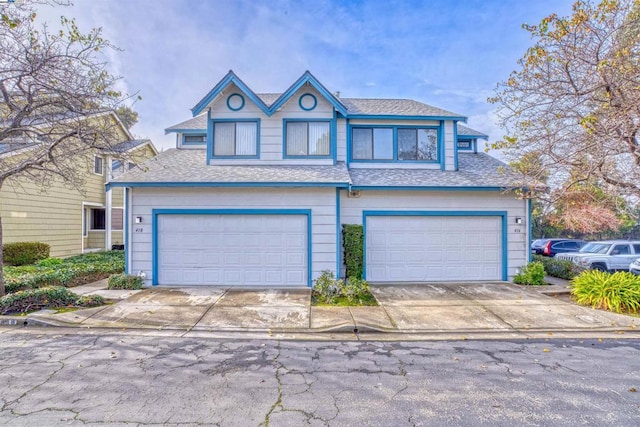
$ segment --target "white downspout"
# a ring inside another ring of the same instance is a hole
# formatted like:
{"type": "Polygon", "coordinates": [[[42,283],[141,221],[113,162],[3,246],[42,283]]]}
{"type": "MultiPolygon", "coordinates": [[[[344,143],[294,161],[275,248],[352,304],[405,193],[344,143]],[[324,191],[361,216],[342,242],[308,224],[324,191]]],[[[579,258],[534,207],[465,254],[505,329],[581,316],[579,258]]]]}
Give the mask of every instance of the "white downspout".
{"type": "MultiPolygon", "coordinates": [[[[106,198],[105,221],[105,250],[110,250],[112,246],[112,194],[110,186],[106,192],[106,198]]],[[[106,162],[107,164],[105,176],[107,182],[110,181],[111,173],[111,157],[107,156],[106,162]]]]}

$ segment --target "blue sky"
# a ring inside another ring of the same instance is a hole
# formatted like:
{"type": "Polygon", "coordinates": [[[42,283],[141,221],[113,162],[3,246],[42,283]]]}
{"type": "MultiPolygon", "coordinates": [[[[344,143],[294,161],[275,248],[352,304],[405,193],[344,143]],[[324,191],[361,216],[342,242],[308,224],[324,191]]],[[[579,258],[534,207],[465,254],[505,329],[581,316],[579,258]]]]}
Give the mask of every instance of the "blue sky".
{"type": "Polygon", "coordinates": [[[353,1],[248,0],[236,1],[206,0],[75,0],[75,6],[44,9],[39,17],[55,26],[60,15],[75,17],[82,30],[102,26],[106,38],[123,50],[107,54],[112,72],[124,77],[119,86],[130,93],[139,92],[143,99],[133,106],[140,113],[140,121],[132,130],[137,137],[150,137],[160,149],[174,146],[174,136],[164,134],[165,128],[191,117],[190,109],[232,68],[255,92],[282,92],[308,68],[330,91],[340,91],[342,97],[410,98],[469,116],[468,126],[489,134],[492,141],[502,136],[493,116],[494,107],[486,102],[497,82],[505,79],[532,42],[520,24],[533,23],[554,12],[564,16],[570,13],[572,0],[491,0],[353,1]]]}

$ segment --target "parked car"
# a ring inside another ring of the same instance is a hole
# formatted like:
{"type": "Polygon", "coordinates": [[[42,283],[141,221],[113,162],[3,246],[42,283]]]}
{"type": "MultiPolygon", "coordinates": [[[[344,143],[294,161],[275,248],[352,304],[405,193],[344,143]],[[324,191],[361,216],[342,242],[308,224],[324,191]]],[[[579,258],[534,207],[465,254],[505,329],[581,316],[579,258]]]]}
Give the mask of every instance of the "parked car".
{"type": "Polygon", "coordinates": [[[638,258],[630,264],[630,272],[637,275],[640,275],[640,258],[638,258]]]}
{"type": "Polygon", "coordinates": [[[541,254],[542,250],[542,249],[546,243],[546,242],[550,240],[545,238],[546,239],[540,239],[534,240],[531,244],[531,250],[532,254],[541,254]]]}
{"type": "Polygon", "coordinates": [[[585,269],[595,269],[603,271],[630,271],[630,264],[640,256],[640,241],[630,241],[616,240],[614,241],[608,241],[592,242],[588,243],[577,252],[558,254],[555,258],[568,260],[585,269]]]}
{"type": "Polygon", "coordinates": [[[578,252],[587,242],[577,239],[568,239],[560,238],[558,239],[540,239],[539,241],[535,241],[532,245],[532,253],[552,257],[559,253],[578,252]]]}

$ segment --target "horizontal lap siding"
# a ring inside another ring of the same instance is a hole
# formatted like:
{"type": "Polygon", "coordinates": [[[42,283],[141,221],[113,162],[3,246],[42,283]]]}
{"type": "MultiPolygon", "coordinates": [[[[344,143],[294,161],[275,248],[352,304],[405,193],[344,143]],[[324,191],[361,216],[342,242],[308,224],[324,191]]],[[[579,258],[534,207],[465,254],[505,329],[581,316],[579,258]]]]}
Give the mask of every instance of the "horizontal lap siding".
{"type": "Polygon", "coordinates": [[[284,129],[283,118],[291,119],[302,118],[311,120],[318,119],[326,120],[333,118],[333,107],[313,87],[304,87],[291,97],[288,102],[283,105],[280,110],[269,117],[255,104],[234,85],[231,85],[211,108],[211,119],[260,119],[260,159],[226,159],[222,160],[211,159],[211,164],[221,163],[226,164],[289,164],[293,163],[300,164],[333,164],[333,159],[283,159],[283,133],[284,129]],[[234,93],[240,93],[245,99],[245,106],[239,111],[230,111],[226,104],[227,97],[234,93]],[[301,94],[311,93],[317,98],[317,107],[311,111],[303,111],[298,104],[301,94]]]}
{"type": "Polygon", "coordinates": [[[312,278],[316,277],[324,270],[335,270],[336,254],[335,189],[331,188],[306,189],[300,188],[270,189],[232,189],[228,188],[214,189],[192,189],[188,188],[172,189],[150,188],[134,188],[129,220],[133,231],[131,239],[131,266],[130,271],[136,273],[142,270],[146,275],[148,285],[152,281],[152,209],[310,209],[312,213],[312,278]],[[135,224],[133,220],[136,217],[142,217],[142,224],[135,224]],[[141,228],[141,232],[134,231],[141,228]]]}
{"type": "Polygon", "coordinates": [[[415,211],[507,211],[508,215],[507,221],[508,259],[508,275],[510,279],[517,273],[517,269],[528,263],[527,224],[527,216],[526,201],[518,199],[511,194],[504,194],[496,192],[479,191],[475,192],[457,191],[452,192],[394,191],[383,192],[379,191],[361,191],[359,198],[348,198],[346,191],[341,191],[341,224],[362,224],[362,210],[415,211]],[[515,224],[515,217],[523,218],[523,224],[515,224]]]}
{"type": "Polygon", "coordinates": [[[29,181],[10,178],[4,183],[0,192],[0,213],[3,225],[3,243],[30,241],[39,241],[51,245],[50,255],[54,257],[63,257],[78,254],[82,251],[82,201],[103,205],[105,201],[104,176],[93,174],[93,155],[85,163],[82,158],[77,160],[77,168],[87,171],[84,177],[83,194],[74,188],[64,185],[58,178],[54,178],[44,187],[29,181]]]}

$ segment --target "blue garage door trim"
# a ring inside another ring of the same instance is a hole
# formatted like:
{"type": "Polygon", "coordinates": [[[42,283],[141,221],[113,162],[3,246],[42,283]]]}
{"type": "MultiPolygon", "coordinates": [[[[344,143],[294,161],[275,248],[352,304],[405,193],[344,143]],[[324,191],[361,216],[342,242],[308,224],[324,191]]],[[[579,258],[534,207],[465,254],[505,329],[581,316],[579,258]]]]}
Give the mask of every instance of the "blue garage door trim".
{"type": "Polygon", "coordinates": [[[467,216],[471,217],[484,216],[496,216],[501,217],[502,227],[501,245],[502,253],[502,280],[508,280],[508,238],[507,221],[508,213],[505,211],[363,211],[362,216],[364,248],[363,253],[363,278],[366,279],[366,263],[367,217],[372,216],[449,216],[462,217],[467,216]]]}
{"type": "Polygon", "coordinates": [[[312,287],[312,235],[311,210],[305,209],[152,209],[152,285],[157,287],[158,283],[158,216],[161,215],[305,215],[307,218],[307,286],[312,287]]]}

